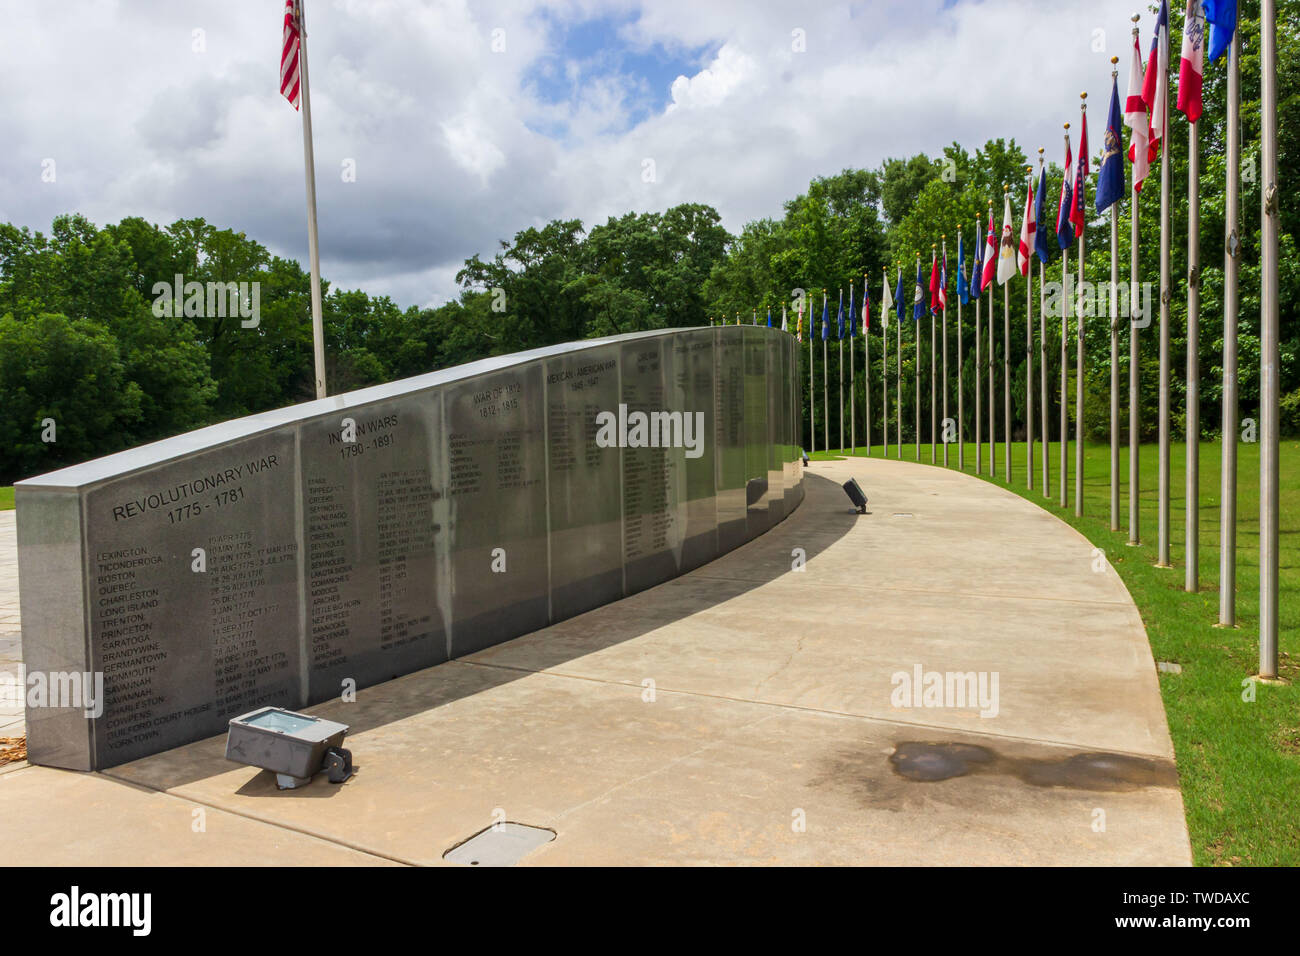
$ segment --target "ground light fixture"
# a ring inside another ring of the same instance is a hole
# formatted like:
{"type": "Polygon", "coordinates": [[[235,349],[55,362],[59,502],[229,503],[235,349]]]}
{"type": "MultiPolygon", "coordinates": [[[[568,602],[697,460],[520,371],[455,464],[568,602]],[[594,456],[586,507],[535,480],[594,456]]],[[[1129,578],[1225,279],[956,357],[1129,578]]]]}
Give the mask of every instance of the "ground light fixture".
{"type": "Polygon", "coordinates": [[[856,480],[851,478],[841,485],[854,505],[858,514],[866,514],[866,508],[868,500],[856,480]]]}
{"type": "Polygon", "coordinates": [[[307,785],[318,772],[326,772],[331,783],[342,783],[352,775],[351,751],[340,747],[349,727],[340,723],[275,707],[263,707],[229,720],[226,759],[268,770],[276,774],[277,786],[281,789],[291,789],[307,785]]]}

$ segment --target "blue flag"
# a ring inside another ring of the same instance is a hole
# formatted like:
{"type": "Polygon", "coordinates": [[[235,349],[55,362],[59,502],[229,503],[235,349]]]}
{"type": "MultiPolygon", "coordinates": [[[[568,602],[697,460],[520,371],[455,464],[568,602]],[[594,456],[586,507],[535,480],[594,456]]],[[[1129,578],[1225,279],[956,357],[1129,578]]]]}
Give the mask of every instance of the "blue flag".
{"type": "Polygon", "coordinates": [[[848,316],[848,334],[851,339],[855,337],[854,302],[854,297],[855,287],[851,283],[850,290],[850,300],[848,316]]]}
{"type": "Polygon", "coordinates": [[[958,268],[957,283],[960,302],[964,305],[969,303],[969,284],[966,278],[964,262],[964,245],[962,239],[959,233],[958,254],[958,268]]]}
{"type": "Polygon", "coordinates": [[[827,302],[824,297],[822,324],[822,340],[825,341],[829,338],[829,327],[830,327],[827,302]]]}
{"type": "Polygon", "coordinates": [[[841,289],[839,301],[837,319],[837,339],[842,340],[845,336],[845,321],[842,296],[842,291],[841,289]]]}
{"type": "Polygon", "coordinates": [[[1124,191],[1124,180],[1121,117],[1116,77],[1113,81],[1112,95],[1106,131],[1104,136],[1102,161],[1098,174],[1095,202],[1095,208],[1099,214],[1121,199],[1124,191]]]}
{"type": "Polygon", "coordinates": [[[980,234],[977,221],[977,228],[975,237],[976,243],[976,253],[973,259],[973,269],[969,287],[969,297],[978,300],[982,290],[982,272],[985,243],[980,234]]]}
{"type": "Polygon", "coordinates": [[[913,319],[919,321],[925,311],[925,291],[923,283],[923,276],[921,263],[918,259],[913,302],[913,319]]]}
{"type": "Polygon", "coordinates": [[[1237,18],[1237,0],[1203,0],[1203,6],[1207,23],[1213,27],[1208,48],[1210,61],[1212,63],[1225,53],[1231,42],[1235,30],[1237,18]]]}
{"type": "Polygon", "coordinates": [[[1046,228],[1045,213],[1045,199],[1047,191],[1047,179],[1045,165],[1040,171],[1040,176],[1035,203],[1035,220],[1037,227],[1035,234],[1035,252],[1041,263],[1046,264],[1051,261],[1053,253],[1053,245],[1050,240],[1050,235],[1046,228]]]}
{"type": "Polygon", "coordinates": [[[767,327],[772,329],[772,317],[770,305],[767,316],[767,327]]]}
{"type": "Polygon", "coordinates": [[[898,272],[897,286],[895,294],[895,303],[897,318],[901,324],[905,316],[905,312],[906,302],[904,294],[904,288],[901,267],[899,267],[898,272]]]}

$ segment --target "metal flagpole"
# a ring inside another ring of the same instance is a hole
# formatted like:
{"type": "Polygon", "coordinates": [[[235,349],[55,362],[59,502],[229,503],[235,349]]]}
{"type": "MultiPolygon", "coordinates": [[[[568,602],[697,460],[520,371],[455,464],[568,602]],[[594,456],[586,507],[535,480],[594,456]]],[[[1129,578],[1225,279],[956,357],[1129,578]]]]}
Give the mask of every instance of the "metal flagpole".
{"type": "Polygon", "coordinates": [[[1194,593],[1199,590],[1199,313],[1200,305],[1199,240],[1199,122],[1189,122],[1188,186],[1187,323],[1185,459],[1185,592],[1194,593]]]}
{"type": "MultiPolygon", "coordinates": [[[[915,459],[920,462],[921,407],[920,402],[920,362],[921,358],[920,343],[920,324],[914,308],[913,314],[915,337],[914,381],[915,385],[915,459]]],[[[914,294],[914,299],[921,291],[919,285],[914,294]]],[[[920,268],[920,255],[917,259],[918,273],[920,268]]],[[[923,293],[921,299],[922,303],[924,299],[923,293]]]]}
{"type": "MultiPolygon", "coordinates": [[[[1066,507],[1068,498],[1068,451],[1069,441],[1068,418],[1068,369],[1067,356],[1068,320],[1070,309],[1068,255],[1069,247],[1062,249],[1062,306],[1060,352],[1060,409],[1059,416],[1060,462],[1060,507],[1066,507]]],[[[1067,121],[1064,125],[1067,150],[1070,125],[1067,121]]],[[[1068,178],[1071,174],[1071,170],[1065,170],[1064,175],[1068,178]]]]}
{"type": "MultiPolygon", "coordinates": [[[[1160,231],[1160,319],[1159,342],[1159,416],[1158,429],[1159,451],[1158,482],[1158,554],[1156,567],[1171,567],[1170,550],[1170,300],[1170,155],[1168,50],[1168,35],[1166,30],[1164,56],[1166,66],[1157,76],[1158,89],[1163,92],[1156,97],[1163,100],[1162,113],[1160,231]]],[[[1156,66],[1160,67],[1161,57],[1158,52],[1156,66]]],[[[1161,43],[1157,28],[1157,44],[1161,43]]]]}
{"type": "MultiPolygon", "coordinates": [[[[943,246],[942,250],[945,266],[943,276],[945,283],[944,295],[945,299],[945,305],[943,310],[942,329],[943,340],[942,355],[943,385],[942,402],[942,410],[944,429],[946,430],[948,418],[949,367],[948,362],[948,337],[946,301],[947,297],[946,282],[946,233],[941,238],[943,246]]],[[[949,467],[949,459],[948,442],[945,435],[943,440],[944,450],[944,468],[949,467]]]]}
{"type": "MultiPolygon", "coordinates": [[[[1003,373],[1004,437],[1004,467],[1005,479],[1009,485],[1012,478],[1011,449],[1011,418],[1010,361],[1009,357],[1010,347],[1009,292],[1010,286],[1009,279],[1003,283],[1004,293],[1004,307],[1003,312],[1004,324],[1003,373]]],[[[1004,208],[1009,199],[1009,185],[1004,185],[1004,208]]]]}
{"type": "Polygon", "coordinates": [[[1226,163],[1224,289],[1224,335],[1221,440],[1219,618],[1219,626],[1235,626],[1237,489],[1238,394],[1238,352],[1237,348],[1240,197],[1239,190],[1240,160],[1240,133],[1239,120],[1240,98],[1240,30],[1234,30],[1229,49],[1226,122],[1226,163]]]}
{"type": "MultiPolygon", "coordinates": [[[[956,360],[957,368],[957,400],[958,410],[957,423],[958,457],[959,469],[964,472],[964,404],[963,381],[963,352],[961,310],[963,294],[968,296],[969,277],[965,277],[965,288],[958,289],[956,330],[957,338],[956,360]]],[[[964,275],[964,255],[958,271],[959,282],[964,275]]],[[[960,224],[958,227],[959,249],[962,249],[960,238],[960,224]]]]}
{"type": "MultiPolygon", "coordinates": [[[[850,376],[849,402],[850,416],[850,443],[853,453],[856,454],[856,404],[854,350],[855,336],[850,334],[850,360],[849,364],[850,376]]],[[[850,329],[852,333],[854,319],[852,315],[852,305],[853,297],[851,294],[851,305],[849,319],[850,329]]]]}
{"type": "MultiPolygon", "coordinates": [[[[1076,336],[1075,432],[1075,517],[1083,516],[1084,425],[1084,321],[1083,294],[1086,258],[1085,243],[1086,218],[1079,228],[1079,252],[1078,271],[1079,277],[1078,304],[1075,310],[1076,336]]],[[[1082,152],[1086,124],[1087,92],[1081,92],[1081,111],[1083,118],[1080,135],[1082,152]]],[[[1086,194],[1086,178],[1079,177],[1078,194],[1075,199],[1080,209],[1084,209],[1084,201],[1086,194]]],[[[1078,162],[1086,160],[1087,156],[1080,156],[1078,162]]]]}
{"type": "MultiPolygon", "coordinates": [[[[1117,198],[1111,205],[1110,211],[1111,241],[1111,266],[1109,303],[1110,326],[1110,531],[1120,531],[1119,454],[1119,439],[1118,320],[1119,312],[1117,298],[1119,203],[1117,198]]],[[[1117,84],[1117,55],[1111,58],[1113,83],[1117,84]]],[[[1113,161],[1123,163],[1122,156],[1113,161]]]]}
{"type": "MultiPolygon", "coordinates": [[[[1049,402],[1045,296],[1046,292],[1045,271],[1045,263],[1039,258],[1040,287],[1039,308],[1040,400],[1040,417],[1042,448],[1042,493],[1045,498],[1051,498],[1050,474],[1050,453],[1049,402]]],[[[1039,146],[1039,182],[1043,184],[1044,148],[1039,146]]],[[[1038,228],[1042,229],[1046,227],[1046,223],[1039,223],[1038,228]]]]}
{"type": "Polygon", "coordinates": [[[896,419],[896,458],[901,461],[901,417],[902,413],[901,400],[901,367],[902,359],[901,336],[901,328],[904,320],[900,319],[896,323],[896,387],[895,391],[896,419]]]}
{"type": "Polygon", "coordinates": [[[311,281],[310,291],[311,297],[315,383],[316,398],[324,398],[327,394],[325,368],[324,342],[314,166],[314,156],[308,73],[307,40],[303,3],[297,0],[293,7],[299,34],[300,97],[303,127],[311,281]]]}
{"type": "MultiPolygon", "coordinates": [[[[812,311],[811,306],[808,311],[810,319],[809,326],[809,360],[810,382],[809,400],[810,408],[810,453],[815,453],[816,449],[815,440],[815,383],[814,336],[812,330],[812,311]]],[[[801,313],[799,321],[803,319],[801,313]]]]}
{"type": "MultiPolygon", "coordinates": [[[[837,329],[838,335],[838,360],[839,382],[839,449],[842,453],[844,445],[844,384],[843,373],[844,369],[843,356],[843,334],[842,329],[837,329]]],[[[842,286],[839,291],[839,307],[837,319],[838,325],[838,316],[842,316],[843,312],[842,291],[842,286]]]]}
{"type": "MultiPolygon", "coordinates": [[[[982,291],[975,296],[976,313],[975,324],[975,399],[976,403],[975,416],[975,434],[976,452],[975,471],[977,475],[983,472],[983,423],[982,348],[982,336],[981,313],[982,291]]],[[[977,215],[976,226],[976,244],[985,242],[981,228],[982,222],[977,215]]],[[[977,244],[977,250],[983,247],[977,244]]],[[[980,281],[982,286],[982,274],[980,281]]]]}
{"type": "MultiPolygon", "coordinates": [[[[930,309],[931,334],[930,339],[930,407],[931,429],[930,433],[931,443],[931,464],[935,464],[937,460],[936,445],[936,398],[937,394],[936,383],[936,323],[934,310],[930,309]]],[[[932,244],[932,270],[939,264],[933,260],[934,244],[932,244]]]]}
{"type": "MultiPolygon", "coordinates": [[[[1129,346],[1129,509],[1128,546],[1140,545],[1139,432],[1140,409],[1139,398],[1140,366],[1138,327],[1136,321],[1138,317],[1139,229],[1139,207],[1140,193],[1135,164],[1132,173],[1130,220],[1131,228],[1129,346]]],[[[1132,31],[1135,41],[1139,32],[1136,24],[1140,16],[1135,14],[1132,18],[1135,25],[1132,31]]]]}
{"type": "Polygon", "coordinates": [[[822,331],[823,353],[823,381],[824,413],[823,417],[824,423],[824,450],[829,452],[829,400],[828,385],[829,371],[827,337],[829,320],[826,311],[827,301],[826,289],[823,288],[823,314],[822,331]]]}
{"type": "MultiPolygon", "coordinates": [[[[864,342],[864,394],[866,418],[865,423],[866,448],[868,457],[870,457],[872,444],[871,429],[870,360],[869,335],[868,324],[864,320],[862,327],[864,342]]],[[[863,302],[864,316],[869,315],[867,302],[869,275],[864,272],[864,298],[863,302]]]]}
{"type": "MultiPolygon", "coordinates": [[[[1027,250],[1026,269],[1027,286],[1026,291],[1026,465],[1027,489],[1034,490],[1034,386],[1032,284],[1032,266],[1033,248],[1027,250]]],[[[1032,209],[1033,197],[1033,168],[1030,164],[1026,169],[1028,179],[1026,219],[1032,209]]]]}
{"type": "MultiPolygon", "coordinates": [[[[989,466],[989,477],[996,477],[997,470],[996,457],[996,432],[995,423],[996,409],[994,363],[995,359],[994,338],[994,321],[993,288],[996,283],[992,278],[988,285],[987,326],[988,330],[988,352],[986,369],[988,394],[989,466]]],[[[995,242],[992,250],[986,250],[986,254],[996,257],[999,253],[999,244],[995,235],[995,242]]],[[[992,215],[993,200],[989,199],[990,215],[992,215]]],[[[996,277],[996,258],[995,260],[993,277],[996,277]]]]}
{"type": "MultiPolygon", "coordinates": [[[[882,397],[882,457],[888,458],[888,426],[889,422],[888,403],[888,319],[891,308],[886,308],[884,304],[884,298],[882,294],[881,322],[882,334],[882,373],[881,377],[882,397]]],[[[889,287],[887,269],[882,268],[885,288],[889,287]]]]}
{"type": "Polygon", "coordinates": [[[1278,676],[1279,552],[1279,297],[1278,254],[1280,215],[1277,177],[1276,0],[1261,0],[1261,193],[1261,350],[1260,565],[1260,678],[1273,679],[1278,676]]]}

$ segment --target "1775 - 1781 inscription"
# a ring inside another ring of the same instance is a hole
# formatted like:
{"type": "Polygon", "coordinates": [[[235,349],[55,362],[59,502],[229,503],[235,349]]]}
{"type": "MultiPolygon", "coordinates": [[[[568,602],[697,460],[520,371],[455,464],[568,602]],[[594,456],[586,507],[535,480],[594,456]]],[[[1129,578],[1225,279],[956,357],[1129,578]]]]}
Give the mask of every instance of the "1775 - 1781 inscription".
{"type": "Polygon", "coordinates": [[[635,334],[500,357],[218,425],[21,482],[16,491],[24,654],[27,673],[102,675],[102,707],[29,706],[29,756],[34,762],[77,769],[107,767],[224,731],[230,717],[264,705],[301,707],[487,647],[666,580],[763,532],[802,496],[795,409],[800,400],[794,339],[774,330],[732,327],[635,334]],[[635,411],[664,426],[670,441],[602,440],[598,421],[636,419],[635,411]]]}

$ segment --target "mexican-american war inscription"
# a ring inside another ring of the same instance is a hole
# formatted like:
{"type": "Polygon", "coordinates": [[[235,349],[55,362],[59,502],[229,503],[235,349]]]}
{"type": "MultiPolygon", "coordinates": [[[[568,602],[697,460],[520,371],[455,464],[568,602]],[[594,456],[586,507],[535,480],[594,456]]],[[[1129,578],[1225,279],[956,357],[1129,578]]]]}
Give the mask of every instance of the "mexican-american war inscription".
{"type": "Polygon", "coordinates": [[[95,707],[28,705],[29,755],[33,762],[82,770],[107,767],[224,731],[230,717],[264,705],[300,707],[487,647],[662,582],[758,535],[792,508],[802,494],[793,426],[799,396],[793,338],[773,330],[731,327],[634,334],[501,357],[218,425],[18,483],[17,504],[24,653],[27,673],[103,675],[103,694],[95,707]]]}

